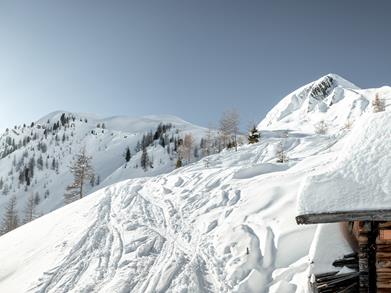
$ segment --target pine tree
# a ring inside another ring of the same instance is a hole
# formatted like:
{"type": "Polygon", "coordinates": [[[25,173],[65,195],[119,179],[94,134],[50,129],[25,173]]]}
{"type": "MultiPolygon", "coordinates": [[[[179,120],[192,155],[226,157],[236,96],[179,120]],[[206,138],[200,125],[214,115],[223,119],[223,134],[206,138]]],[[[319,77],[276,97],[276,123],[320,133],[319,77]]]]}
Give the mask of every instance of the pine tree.
{"type": "Polygon", "coordinates": [[[16,197],[15,195],[10,198],[6,208],[4,218],[3,216],[2,226],[0,230],[1,234],[4,234],[9,232],[18,227],[19,222],[16,207],[16,197]]]}
{"type": "Polygon", "coordinates": [[[256,127],[255,128],[255,124],[250,131],[249,135],[248,136],[248,140],[249,144],[251,144],[258,143],[260,138],[260,134],[256,127]]]}
{"type": "Polygon", "coordinates": [[[40,155],[37,160],[37,167],[39,170],[43,170],[43,164],[44,166],[43,159],[43,158],[41,154],[40,155]]]}
{"type": "Polygon", "coordinates": [[[36,218],[35,203],[35,198],[33,194],[30,194],[30,195],[27,201],[24,212],[24,217],[23,222],[24,224],[29,222],[35,219],[36,218]]]}
{"type": "Polygon", "coordinates": [[[125,153],[125,158],[126,162],[129,162],[131,158],[131,154],[130,149],[128,146],[125,153]]]}
{"type": "Polygon", "coordinates": [[[92,177],[94,177],[94,172],[93,168],[91,164],[92,157],[88,156],[84,147],[78,155],[77,155],[75,160],[72,166],[70,166],[70,170],[74,177],[74,182],[67,187],[66,192],[64,196],[64,200],[66,204],[67,204],[76,200],[83,198],[84,194],[84,185],[91,180],[92,177]]]}
{"type": "Polygon", "coordinates": [[[146,147],[145,146],[142,150],[142,152],[140,164],[142,168],[143,168],[145,172],[146,171],[149,169],[147,168],[151,166],[151,164],[150,159],[148,155],[146,147]]]}
{"type": "Polygon", "coordinates": [[[182,160],[180,158],[179,156],[176,162],[176,168],[178,168],[182,167],[182,160]]]}

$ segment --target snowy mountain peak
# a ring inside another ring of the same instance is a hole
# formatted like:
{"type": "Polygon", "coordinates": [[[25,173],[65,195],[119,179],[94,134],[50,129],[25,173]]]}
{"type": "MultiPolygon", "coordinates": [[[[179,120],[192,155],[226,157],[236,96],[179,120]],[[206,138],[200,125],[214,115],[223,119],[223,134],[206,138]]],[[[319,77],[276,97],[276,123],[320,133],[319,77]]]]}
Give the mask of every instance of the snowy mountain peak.
{"type": "MultiPolygon", "coordinates": [[[[301,87],[285,97],[268,113],[263,121],[258,126],[259,129],[284,129],[311,132],[315,131],[314,125],[320,121],[326,121],[329,132],[334,132],[340,129],[347,123],[352,123],[367,110],[369,104],[378,90],[374,89],[365,90],[360,88],[338,75],[330,73],[308,84],[301,87]]],[[[388,96],[388,91],[385,95],[388,96]]]]}

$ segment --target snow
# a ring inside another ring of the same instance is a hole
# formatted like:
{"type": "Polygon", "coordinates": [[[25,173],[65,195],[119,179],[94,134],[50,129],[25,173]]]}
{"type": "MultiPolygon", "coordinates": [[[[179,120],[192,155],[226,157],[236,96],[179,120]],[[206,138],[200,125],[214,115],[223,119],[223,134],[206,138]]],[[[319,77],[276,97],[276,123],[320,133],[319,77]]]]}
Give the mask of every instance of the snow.
{"type": "MultiPolygon", "coordinates": [[[[387,144],[391,131],[387,127],[391,118],[390,113],[371,114],[370,101],[379,92],[389,105],[390,88],[360,89],[337,75],[331,74],[301,88],[285,98],[260,122],[261,140],[258,144],[240,146],[238,151],[226,150],[174,170],[173,164],[159,145],[151,146],[148,150],[155,158],[155,167],[147,172],[133,167],[139,160],[140,153],[134,154],[127,164],[119,154],[127,145],[133,146],[143,132],[154,129],[161,120],[173,123],[180,133],[190,132],[199,140],[206,130],[169,115],[144,117],[138,119],[115,117],[103,119],[91,114],[79,114],[88,118],[88,123],[77,123],[77,133],[71,145],[76,149],[85,144],[96,159],[94,166],[102,175],[102,183],[83,199],[49,213],[0,237],[0,292],[247,292],[308,292],[308,282],[311,274],[338,270],[331,265],[333,261],[352,251],[345,228],[337,224],[298,226],[296,222],[298,194],[300,213],[330,210],[336,207],[336,201],[348,208],[367,205],[388,204],[390,181],[388,169],[390,154],[387,144]],[[331,76],[334,81],[324,96],[310,93],[331,76]],[[328,133],[322,135],[314,133],[313,124],[323,119],[328,122],[330,128],[328,133]],[[276,149],[282,144],[289,160],[284,163],[276,163],[276,149]],[[106,124],[107,133],[88,135],[102,120],[106,124]],[[347,119],[351,120],[354,129],[344,127],[347,119]],[[378,175],[386,179],[378,184],[378,175]]],[[[64,187],[70,179],[65,167],[60,167],[58,175],[41,173],[39,178],[49,177],[51,181],[51,192],[64,187]]],[[[56,196],[51,196],[42,210],[48,212],[54,209],[56,196]]],[[[0,160],[0,170],[9,170],[13,159],[0,160]]],[[[41,119],[44,124],[47,119],[58,119],[62,111],[41,119]]],[[[66,163],[75,152],[71,154],[63,159],[66,163]]]]}
{"type": "Polygon", "coordinates": [[[0,291],[15,292],[24,292],[32,288],[38,292],[88,291],[99,292],[163,292],[268,292],[269,288],[275,292],[279,290],[303,291],[306,286],[302,276],[310,264],[303,259],[308,255],[316,226],[297,226],[295,222],[296,194],[304,175],[315,171],[317,164],[331,164],[335,155],[333,150],[321,151],[329,142],[329,138],[290,134],[285,138],[291,162],[277,166],[269,148],[281,140],[280,133],[271,133],[259,144],[241,146],[238,151],[224,151],[163,175],[128,180],[108,186],[70,205],[53,212],[0,237],[0,259],[8,258],[0,270],[0,291]],[[299,153],[313,154],[300,158],[299,153]],[[10,250],[11,243],[19,243],[10,250]],[[33,235],[25,238],[27,231],[33,235]],[[5,257],[11,253],[13,258],[5,257]]]}
{"type": "MultiPolygon", "coordinates": [[[[348,233],[346,233],[347,228],[342,223],[332,223],[330,224],[321,224],[317,226],[317,230],[314,237],[313,243],[309,252],[309,259],[311,264],[310,269],[310,274],[320,274],[339,270],[340,269],[332,266],[332,262],[338,259],[342,259],[344,255],[348,255],[355,250],[349,242],[348,233]],[[331,238],[330,235],[334,235],[331,238]]],[[[343,268],[344,272],[347,268],[343,268]]]]}
{"type": "Polygon", "coordinates": [[[45,214],[65,205],[63,197],[66,186],[72,182],[73,178],[69,170],[75,155],[79,152],[81,148],[86,147],[88,155],[92,157],[92,162],[96,175],[100,177],[100,184],[94,187],[86,186],[87,194],[109,185],[126,179],[149,176],[153,176],[172,171],[175,167],[175,160],[166,150],[156,143],[148,148],[148,154],[152,158],[154,167],[144,171],[140,166],[141,152],[135,152],[136,143],[140,141],[143,135],[150,131],[154,132],[160,123],[172,124],[173,128],[168,132],[169,136],[183,136],[188,133],[192,134],[197,145],[202,137],[206,135],[207,129],[197,126],[171,115],[157,115],[133,118],[120,116],[107,118],[101,118],[94,114],[82,113],[72,113],[64,111],[57,111],[47,115],[35,122],[35,127],[20,127],[16,129],[12,129],[0,136],[0,154],[5,146],[7,137],[15,139],[16,144],[28,135],[32,137],[32,133],[38,136],[37,140],[32,140],[4,158],[0,159],[0,176],[10,188],[10,193],[4,196],[0,190],[0,216],[2,215],[10,196],[15,195],[17,199],[17,208],[20,218],[23,219],[23,211],[29,195],[39,193],[41,200],[36,209],[38,214],[45,214]],[[28,188],[23,184],[18,183],[19,172],[14,165],[13,161],[19,162],[26,152],[28,158],[23,160],[25,165],[31,157],[37,158],[42,154],[44,162],[48,160],[49,168],[44,167],[42,171],[35,168],[32,183],[28,188]],[[49,126],[58,121],[63,113],[77,118],[71,122],[74,126],[67,129],[62,128],[56,133],[60,140],[57,144],[54,140],[55,136],[50,133],[46,139],[40,126],[46,125],[49,119],[49,126]],[[131,149],[132,157],[130,162],[125,163],[124,154],[127,147],[131,149]],[[52,158],[56,159],[59,164],[58,172],[50,169],[52,158]],[[43,153],[37,149],[37,144],[44,142],[47,146],[47,151],[43,153]],[[105,129],[97,128],[98,124],[105,124],[105,129]],[[62,142],[63,135],[70,139],[62,142]],[[49,195],[45,196],[46,191],[49,195]]]}
{"type": "Polygon", "coordinates": [[[361,117],[350,134],[345,139],[345,143],[335,163],[328,169],[323,170],[318,174],[313,175],[306,178],[301,188],[298,203],[298,213],[302,215],[306,214],[345,211],[353,211],[383,209],[391,209],[391,171],[389,167],[391,163],[391,148],[389,144],[391,133],[389,126],[391,122],[391,112],[382,112],[373,114],[369,113],[361,117]]]}
{"type": "Polygon", "coordinates": [[[258,129],[267,130],[273,130],[286,129],[300,131],[310,133],[314,133],[315,129],[315,125],[321,121],[324,121],[328,127],[328,133],[337,133],[348,124],[353,124],[355,120],[365,113],[371,112],[370,105],[377,92],[382,98],[386,100],[388,105],[391,98],[391,91],[390,87],[384,87],[376,89],[361,89],[343,78],[335,74],[329,74],[316,81],[310,83],[302,87],[283,98],[265,117],[258,126],[258,129]],[[324,94],[320,94],[313,96],[314,89],[321,83],[332,77],[333,82],[330,88],[324,94]]]}

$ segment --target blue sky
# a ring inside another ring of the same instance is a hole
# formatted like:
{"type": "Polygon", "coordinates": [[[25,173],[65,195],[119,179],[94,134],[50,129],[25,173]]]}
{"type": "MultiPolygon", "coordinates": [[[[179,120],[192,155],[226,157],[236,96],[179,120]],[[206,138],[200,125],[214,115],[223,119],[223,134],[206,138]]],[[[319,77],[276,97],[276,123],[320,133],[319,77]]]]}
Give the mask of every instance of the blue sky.
{"type": "Polygon", "coordinates": [[[388,14],[391,7],[390,1],[257,1],[203,0],[191,1],[175,0],[157,1],[47,0],[22,1],[0,0],[0,129],[24,122],[28,123],[52,111],[61,109],[78,112],[92,112],[104,116],[121,115],[138,116],[150,114],[173,114],[200,125],[217,122],[224,109],[237,108],[241,114],[243,128],[252,120],[258,122],[285,95],[300,86],[330,72],[339,74],[361,87],[375,87],[390,83],[391,19],[388,14]]]}

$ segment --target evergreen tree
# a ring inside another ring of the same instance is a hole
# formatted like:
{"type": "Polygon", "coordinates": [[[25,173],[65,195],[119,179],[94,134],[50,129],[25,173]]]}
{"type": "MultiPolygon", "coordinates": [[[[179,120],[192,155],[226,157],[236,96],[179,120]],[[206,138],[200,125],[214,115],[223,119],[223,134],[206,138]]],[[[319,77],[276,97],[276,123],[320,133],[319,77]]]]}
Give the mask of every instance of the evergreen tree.
{"type": "Polygon", "coordinates": [[[150,159],[148,155],[146,147],[145,146],[142,150],[142,152],[140,164],[142,168],[143,168],[145,172],[146,171],[149,169],[147,168],[151,166],[151,164],[150,159]]]}
{"type": "Polygon", "coordinates": [[[61,125],[64,126],[66,124],[67,120],[65,116],[65,112],[64,114],[63,112],[60,118],[61,125]]]}
{"type": "Polygon", "coordinates": [[[182,160],[180,158],[179,156],[176,162],[176,168],[178,168],[182,167],[182,160]]]}
{"type": "Polygon", "coordinates": [[[41,154],[40,155],[37,160],[37,167],[39,170],[43,170],[43,164],[44,166],[43,159],[43,158],[41,154]]]}
{"type": "Polygon", "coordinates": [[[16,208],[16,197],[15,195],[10,198],[10,199],[6,207],[5,214],[3,218],[1,229],[1,234],[4,234],[9,232],[18,227],[19,221],[16,208]]]}
{"type": "Polygon", "coordinates": [[[249,135],[248,136],[248,140],[249,144],[251,144],[258,143],[260,138],[260,134],[256,127],[255,128],[255,124],[250,131],[249,135]]]}
{"type": "Polygon", "coordinates": [[[129,162],[131,158],[131,154],[130,149],[128,146],[125,153],[125,158],[126,162],[129,162]]]}
{"type": "Polygon", "coordinates": [[[75,160],[70,168],[70,170],[74,177],[74,182],[67,187],[66,192],[64,196],[64,200],[66,204],[82,198],[84,195],[84,187],[85,183],[90,181],[93,176],[94,178],[94,171],[91,164],[92,157],[88,156],[84,147],[78,155],[77,155],[75,160]]]}
{"type": "Polygon", "coordinates": [[[34,202],[35,206],[39,204],[41,200],[41,199],[38,192],[37,191],[34,197],[34,202]]]}

